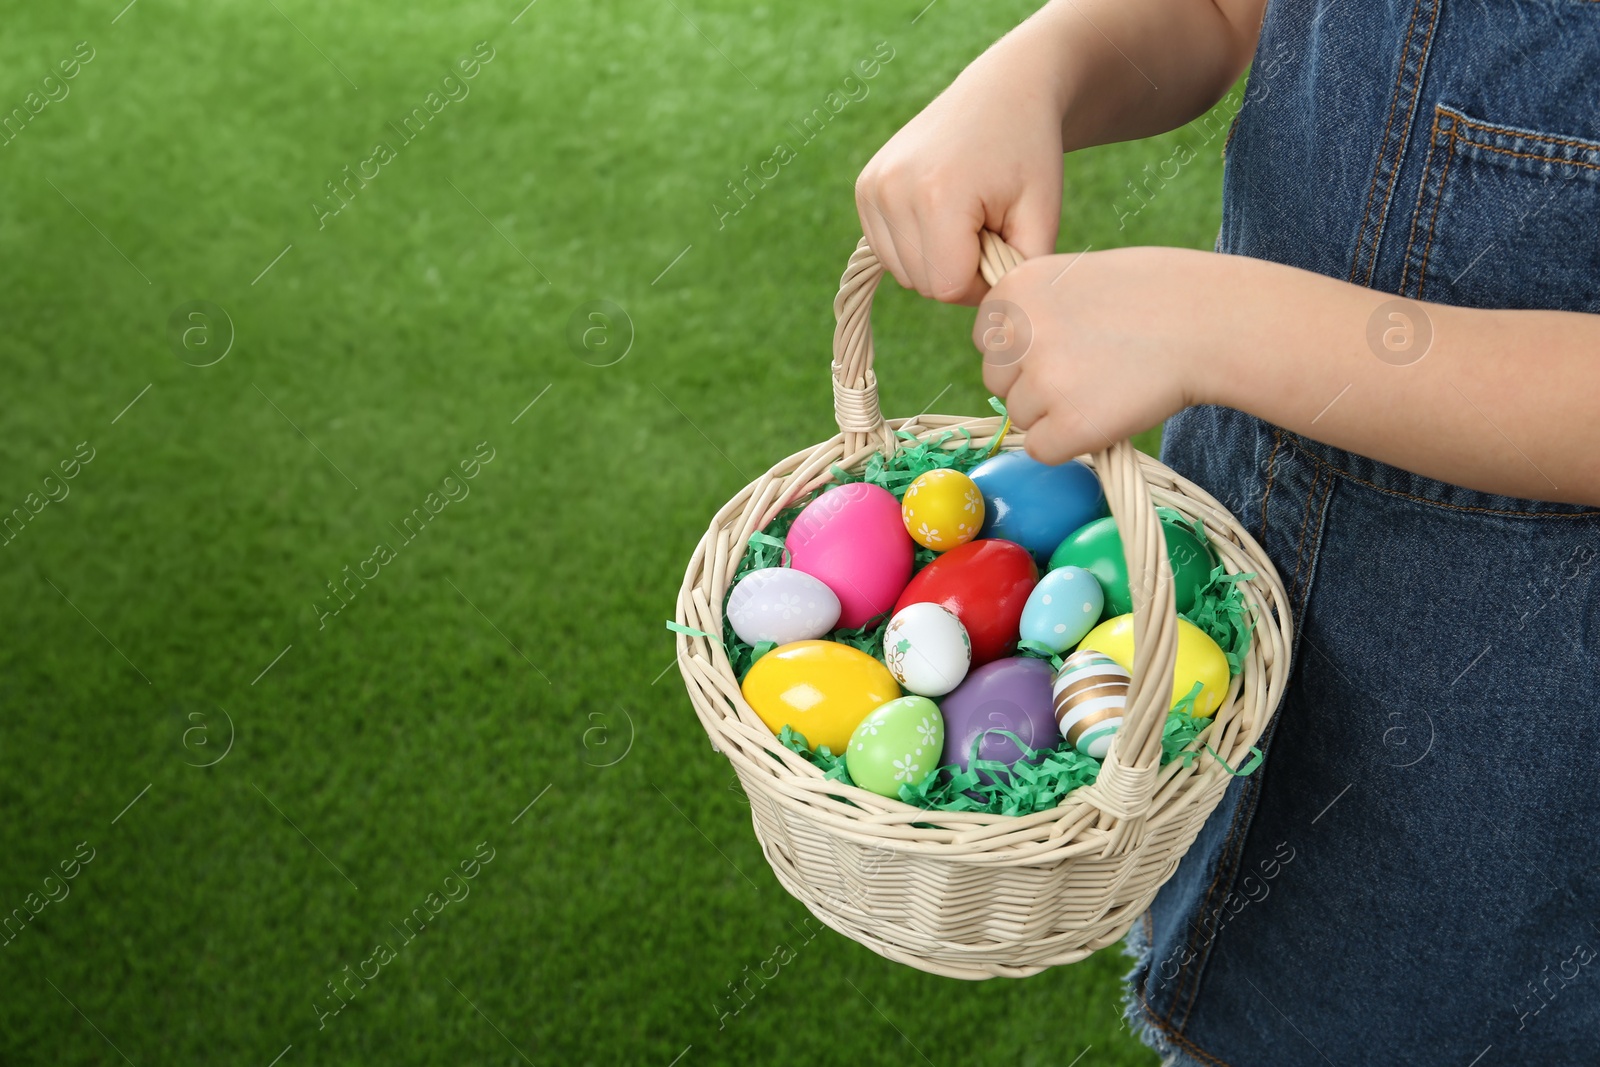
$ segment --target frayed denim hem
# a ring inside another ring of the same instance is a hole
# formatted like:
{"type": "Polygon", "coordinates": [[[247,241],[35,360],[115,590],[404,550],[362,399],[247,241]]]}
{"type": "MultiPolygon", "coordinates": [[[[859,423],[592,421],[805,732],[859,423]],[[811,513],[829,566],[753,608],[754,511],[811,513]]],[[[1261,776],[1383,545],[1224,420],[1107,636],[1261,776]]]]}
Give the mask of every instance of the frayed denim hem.
{"type": "Polygon", "coordinates": [[[1141,1002],[1140,990],[1151,965],[1152,950],[1148,933],[1149,916],[1146,912],[1130,929],[1123,942],[1124,953],[1135,962],[1123,979],[1123,1017],[1131,1032],[1145,1045],[1161,1057],[1160,1067],[1214,1067],[1217,1061],[1198,1059],[1176,1045],[1168,1034],[1148,1016],[1141,1002]]]}

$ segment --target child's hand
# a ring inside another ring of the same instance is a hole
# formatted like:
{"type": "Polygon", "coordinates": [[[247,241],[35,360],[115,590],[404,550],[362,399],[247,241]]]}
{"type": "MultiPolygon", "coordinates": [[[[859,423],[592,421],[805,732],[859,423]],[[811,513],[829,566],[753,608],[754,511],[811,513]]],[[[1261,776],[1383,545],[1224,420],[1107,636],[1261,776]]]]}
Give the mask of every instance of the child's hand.
{"type": "Polygon", "coordinates": [[[1371,331],[1393,308],[1396,297],[1298,268],[1246,257],[1172,248],[1132,248],[1030,259],[1006,275],[983,299],[972,336],[984,359],[985,386],[1006,399],[1014,424],[1028,431],[1027,452],[1043,462],[1057,464],[1148,429],[1191,404],[1218,404],[1249,413],[1287,431],[1430,477],[1489,493],[1600,507],[1600,426],[1595,416],[1600,315],[1572,312],[1484,309],[1407,301],[1409,315],[1429,325],[1429,347],[1402,364],[1377,347],[1371,331]]]}
{"type": "Polygon", "coordinates": [[[1054,252],[1061,207],[1064,151],[1178,128],[1213,105],[1237,78],[1252,55],[1265,0],[1051,0],[972,63],[952,85],[878,151],[857,180],[855,201],[869,245],[901,285],[942,301],[976,304],[987,289],[977,271],[980,229],[996,232],[1028,258],[1054,252]]]}
{"type": "Polygon", "coordinates": [[[864,232],[882,263],[901,285],[943,302],[976,304],[987,288],[978,273],[980,229],[998,233],[1026,256],[1041,256],[1054,250],[1060,213],[1063,170],[1060,112],[1030,83],[996,70],[982,58],[882,147],[864,169],[856,185],[856,201],[864,232]]]}
{"type": "Polygon", "coordinates": [[[1204,402],[1198,395],[1217,332],[1218,310],[1224,304],[1231,257],[1180,249],[1136,248],[1034,258],[1006,275],[982,300],[972,336],[984,359],[984,385],[1006,401],[1013,424],[1028,431],[1026,452],[1043,463],[1058,464],[1155,426],[1192,403],[1204,402]]]}

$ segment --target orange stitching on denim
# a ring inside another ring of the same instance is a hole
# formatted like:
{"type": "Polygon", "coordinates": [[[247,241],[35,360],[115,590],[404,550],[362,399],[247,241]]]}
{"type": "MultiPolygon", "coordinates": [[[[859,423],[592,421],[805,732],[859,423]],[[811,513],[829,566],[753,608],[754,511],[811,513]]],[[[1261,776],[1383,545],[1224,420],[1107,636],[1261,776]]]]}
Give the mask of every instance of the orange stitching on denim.
{"type": "Polygon", "coordinates": [[[1600,152],[1600,142],[1587,141],[1576,139],[1554,137],[1530,131],[1516,131],[1509,128],[1493,126],[1473,120],[1457,112],[1453,112],[1457,118],[1459,124],[1499,136],[1552,144],[1567,145],[1593,152],[1600,152]]]}
{"type": "MultiPolygon", "coordinates": [[[[1198,983],[1200,967],[1191,967],[1196,961],[1198,954],[1194,949],[1200,932],[1198,924],[1192,924],[1185,943],[1190,958],[1181,971],[1185,978],[1173,991],[1171,1005],[1162,1023],[1169,1024],[1186,992],[1190,992],[1185,1005],[1185,1024],[1198,994],[1198,983]],[[1191,992],[1188,976],[1194,975],[1194,988],[1191,992]]],[[[1220,856],[1213,878],[1200,905],[1200,913],[1202,920],[1209,911],[1211,901],[1228,865],[1226,852],[1229,844],[1235,838],[1240,820],[1249,806],[1242,796],[1223,841],[1224,855],[1220,856]]],[[[1242,842],[1239,850],[1242,855],[1242,842]]]]}
{"type": "Polygon", "coordinates": [[[1296,444],[1296,451],[1314,463],[1341,477],[1383,493],[1424,504],[1451,510],[1500,516],[1550,519],[1600,518],[1600,510],[1593,509],[1580,512],[1543,512],[1485,508],[1472,506],[1451,504],[1381,486],[1373,482],[1358,477],[1332,464],[1296,444]]]}
{"type": "MultiPolygon", "coordinates": [[[[1260,798],[1262,775],[1255,775],[1245,786],[1246,795],[1241,796],[1223,842],[1224,852],[1219,858],[1214,876],[1200,905],[1199,913],[1202,919],[1211,912],[1211,902],[1226,873],[1230,886],[1238,873],[1245,847],[1242,836],[1247,836],[1253,821],[1254,810],[1260,798]],[[1241,830],[1241,821],[1246,824],[1241,830]]],[[[1182,1026],[1186,1025],[1199,994],[1201,973],[1209,959],[1184,971],[1185,980],[1174,989],[1172,1005],[1164,1021],[1169,1025],[1181,999],[1185,1000],[1182,1026]],[[1192,973],[1193,983],[1187,980],[1192,973]]],[[[1196,944],[1201,935],[1199,923],[1193,923],[1185,943],[1192,964],[1199,958],[1196,944]]],[[[1275,710],[1262,743],[1267,743],[1275,730],[1282,704],[1275,710]]],[[[1215,945],[1217,935],[1213,934],[1209,944],[1215,945]]]]}
{"type": "MultiPolygon", "coordinates": [[[[1436,224],[1443,198],[1444,187],[1454,155],[1458,136],[1457,127],[1453,125],[1450,134],[1444,165],[1440,176],[1427,238],[1419,268],[1417,299],[1422,300],[1425,286],[1427,264],[1431,254],[1431,247],[1434,237],[1436,224]]],[[[1426,173],[1423,181],[1427,181],[1426,173]]]]}
{"type": "MultiPolygon", "coordinates": [[[[1325,484],[1318,513],[1318,534],[1314,541],[1311,557],[1314,561],[1320,546],[1328,502],[1334,483],[1334,478],[1330,475],[1325,484]]],[[[1309,596],[1315,573],[1315,561],[1313,562],[1302,592],[1295,605],[1293,614],[1294,618],[1303,620],[1305,616],[1305,607],[1309,600],[1309,596]]]]}
{"type": "MultiPolygon", "coordinates": [[[[1314,475],[1303,506],[1305,511],[1302,528],[1297,549],[1297,563],[1295,575],[1289,586],[1289,591],[1292,598],[1298,585],[1303,564],[1305,537],[1309,524],[1309,520],[1312,508],[1312,498],[1316,492],[1317,486],[1324,472],[1318,470],[1314,475]]],[[[1295,615],[1298,617],[1298,608],[1295,615]]]]}
{"type": "MultiPolygon", "coordinates": [[[[1240,112],[1236,112],[1230,125],[1223,145],[1220,153],[1221,157],[1225,159],[1232,140],[1238,127],[1242,110],[1242,104],[1240,112]]],[[[1265,4],[1262,9],[1265,10],[1265,4]]]]}
{"type": "Polygon", "coordinates": [[[1440,131],[1439,124],[1441,116],[1449,116],[1453,121],[1437,186],[1424,249],[1419,262],[1415,298],[1424,299],[1426,272],[1442,203],[1444,187],[1458,144],[1529,160],[1600,170],[1600,164],[1508,149],[1466,136],[1461,131],[1463,127],[1519,141],[1571,146],[1600,154],[1600,144],[1567,138],[1552,137],[1530,132],[1520,132],[1475,121],[1444,105],[1436,105],[1435,114],[1410,236],[1403,262],[1400,292],[1405,293],[1419,223],[1434,167],[1433,159],[1440,131]]]}
{"type": "MultiPolygon", "coordinates": [[[[1376,232],[1367,265],[1365,279],[1359,284],[1370,285],[1375,269],[1381,241],[1381,230],[1391,203],[1414,117],[1414,108],[1420,88],[1426,57],[1439,14],[1440,0],[1434,0],[1431,20],[1420,47],[1418,65],[1406,110],[1405,127],[1400,131],[1386,189],[1384,202],[1375,225],[1376,232]]],[[[1402,41],[1401,61],[1396,80],[1395,93],[1391,100],[1390,114],[1374,175],[1373,185],[1369,190],[1369,198],[1358,240],[1357,256],[1360,254],[1360,235],[1365,233],[1372,198],[1383,162],[1387,155],[1389,126],[1392,122],[1399,100],[1401,81],[1407,69],[1407,57],[1412,41],[1418,11],[1425,0],[1416,0],[1406,34],[1402,41]]],[[[1355,281],[1355,268],[1353,267],[1350,281],[1355,281]]]]}
{"type": "Polygon", "coordinates": [[[1168,1040],[1179,1045],[1188,1053],[1218,1067],[1232,1067],[1227,1062],[1201,1049],[1184,1035],[1156,1016],[1154,1009],[1141,991],[1138,996],[1141,1009],[1149,1023],[1159,1029],[1168,1040]]]}
{"type": "Polygon", "coordinates": [[[1402,40],[1402,49],[1385,129],[1382,137],[1362,221],[1357,236],[1356,258],[1352,262],[1349,280],[1354,283],[1359,269],[1362,244],[1386,153],[1395,113],[1397,109],[1402,79],[1406,68],[1406,50],[1414,30],[1418,12],[1424,0],[1415,0],[1410,23],[1402,40]]]}
{"type": "MultiPolygon", "coordinates": [[[[1278,427],[1272,427],[1275,443],[1267,463],[1268,475],[1262,499],[1262,520],[1260,541],[1265,544],[1268,521],[1268,506],[1276,472],[1275,460],[1285,440],[1285,435],[1278,427]]],[[[1254,792],[1250,798],[1242,797],[1224,839],[1224,851],[1238,835],[1240,821],[1253,807],[1254,792]]],[[[1225,853],[1219,860],[1212,880],[1201,903],[1202,916],[1208,911],[1218,885],[1228,867],[1225,853]]],[[[1198,970],[1185,970],[1180,972],[1184,978],[1173,991],[1173,1001],[1163,1024],[1169,1023],[1190,984],[1188,977],[1192,972],[1198,984],[1198,970]]],[[[1197,928],[1190,930],[1185,942],[1192,958],[1198,954],[1193,951],[1199,932],[1197,928]]],[[[1197,984],[1184,1010],[1186,1020],[1198,990],[1197,984]]],[[[1236,874],[1236,864],[1233,869],[1236,874]]]]}
{"type": "Polygon", "coordinates": [[[1509,155],[1514,157],[1597,170],[1600,170],[1600,164],[1591,163],[1536,154],[1519,152],[1473,141],[1466,142],[1479,149],[1509,155]]]}
{"type": "MultiPolygon", "coordinates": [[[[1420,90],[1426,56],[1431,44],[1431,37],[1436,26],[1442,0],[1434,0],[1432,18],[1421,46],[1418,62],[1418,68],[1411,91],[1411,99],[1407,107],[1406,127],[1401,131],[1398,141],[1399,148],[1389,178],[1384,204],[1379,216],[1379,220],[1386,219],[1391,203],[1404,156],[1406,143],[1410,135],[1416,100],[1420,90]]],[[[1380,234],[1374,243],[1368,265],[1366,282],[1370,284],[1374,272],[1381,243],[1381,221],[1380,234]]],[[[1410,39],[1408,34],[1405,47],[1409,47],[1410,39]]]]}
{"type": "Polygon", "coordinates": [[[1268,460],[1268,475],[1261,505],[1262,511],[1259,541],[1265,543],[1268,519],[1267,510],[1275,476],[1275,460],[1284,439],[1282,432],[1275,427],[1273,429],[1275,444],[1268,460]]]}
{"type": "Polygon", "coordinates": [[[1438,136],[1440,114],[1446,110],[1441,105],[1436,107],[1433,121],[1428,138],[1428,152],[1424,160],[1423,173],[1405,254],[1402,258],[1402,273],[1398,293],[1404,295],[1406,291],[1412,253],[1414,249],[1418,224],[1433,167],[1434,150],[1438,136]]]}

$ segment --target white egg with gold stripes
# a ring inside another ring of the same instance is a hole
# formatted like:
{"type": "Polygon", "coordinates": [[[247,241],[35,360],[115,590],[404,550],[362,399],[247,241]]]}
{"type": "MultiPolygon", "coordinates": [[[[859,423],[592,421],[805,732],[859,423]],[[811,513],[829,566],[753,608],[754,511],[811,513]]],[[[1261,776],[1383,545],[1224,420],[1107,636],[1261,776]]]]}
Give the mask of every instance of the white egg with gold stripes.
{"type": "Polygon", "coordinates": [[[1108,656],[1096,651],[1081,650],[1066,658],[1056,675],[1052,687],[1055,714],[1061,735],[1080,752],[1095,758],[1104,758],[1113,737],[1123,721],[1131,678],[1129,672],[1108,656]]]}

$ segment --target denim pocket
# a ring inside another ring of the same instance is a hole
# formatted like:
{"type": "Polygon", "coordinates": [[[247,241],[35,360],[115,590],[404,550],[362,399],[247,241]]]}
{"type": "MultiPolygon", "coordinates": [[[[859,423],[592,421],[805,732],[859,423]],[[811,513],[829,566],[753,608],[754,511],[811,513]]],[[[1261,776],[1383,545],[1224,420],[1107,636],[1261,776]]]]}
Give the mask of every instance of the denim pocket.
{"type": "Polygon", "coordinates": [[[1403,295],[1457,305],[1600,311],[1600,142],[1494,125],[1439,104],[1435,109],[1399,287],[1403,295]]]}

